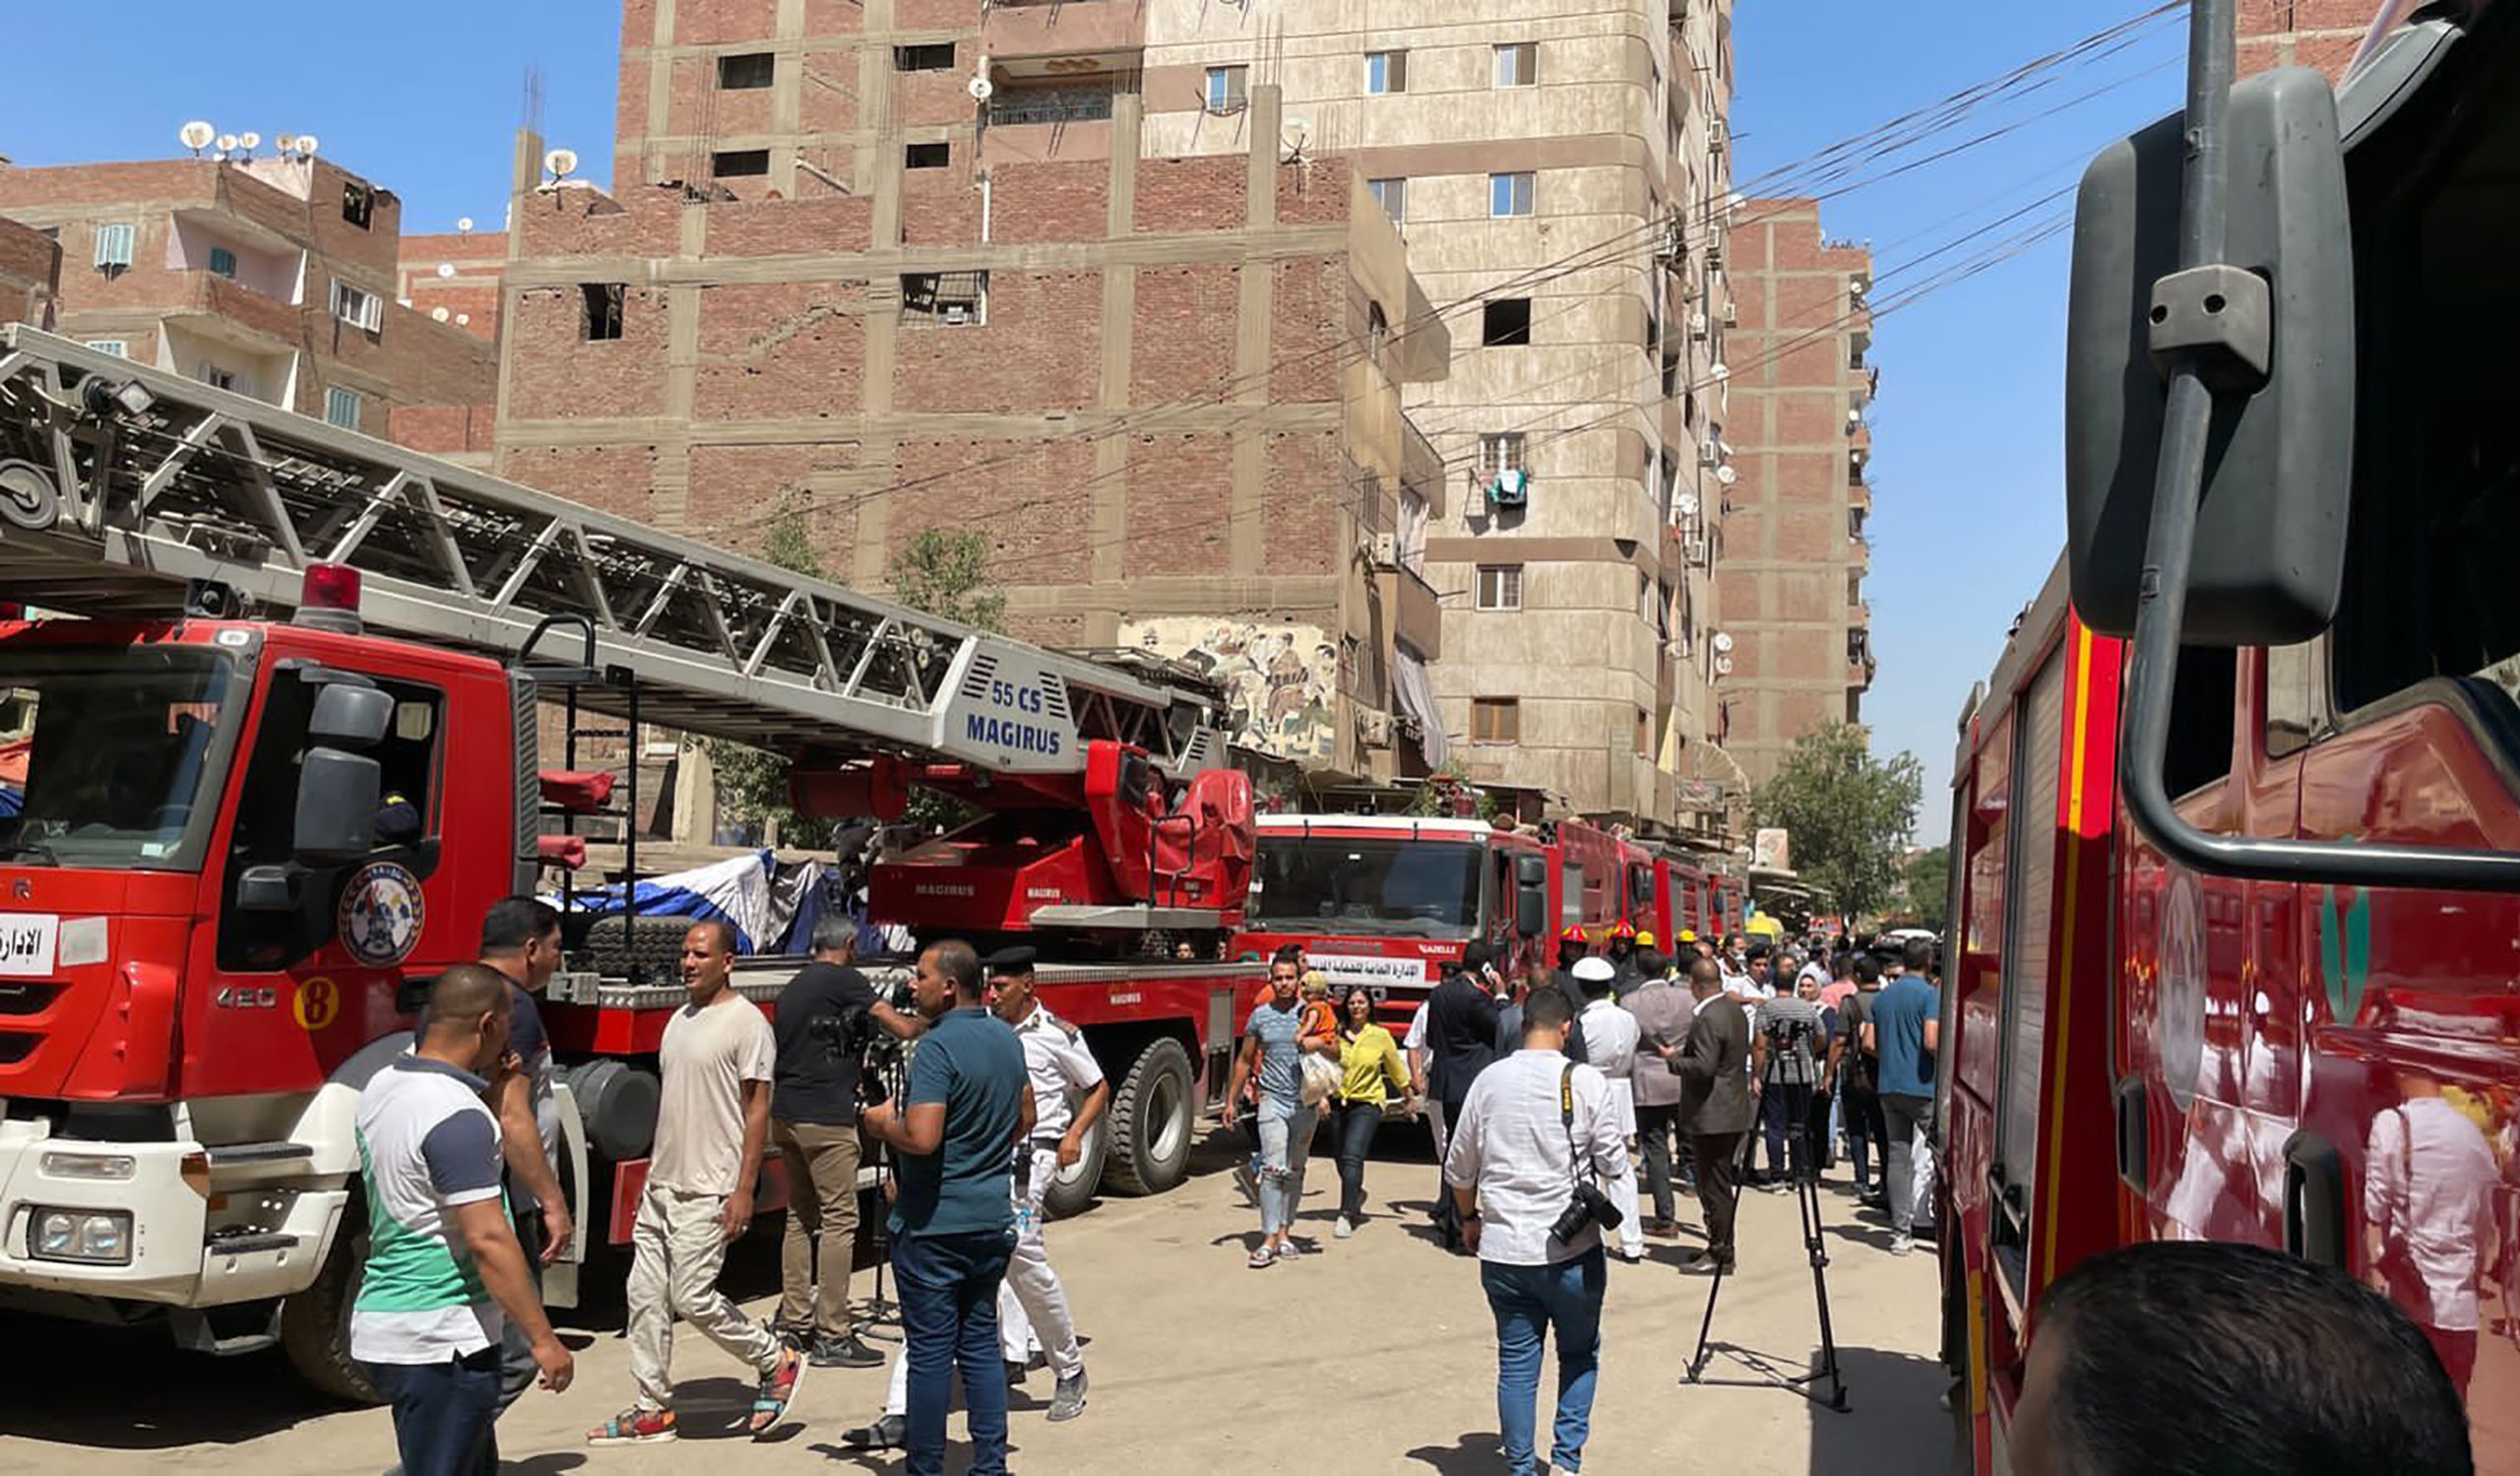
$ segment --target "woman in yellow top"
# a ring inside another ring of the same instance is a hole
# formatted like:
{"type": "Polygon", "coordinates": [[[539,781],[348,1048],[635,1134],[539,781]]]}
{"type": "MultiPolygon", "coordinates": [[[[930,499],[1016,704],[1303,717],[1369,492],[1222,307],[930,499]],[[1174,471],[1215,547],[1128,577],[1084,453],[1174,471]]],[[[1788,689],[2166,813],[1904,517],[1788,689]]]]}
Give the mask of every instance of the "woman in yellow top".
{"type": "Polygon", "coordinates": [[[1387,1029],[1371,1020],[1373,999],[1366,988],[1352,985],[1343,996],[1338,1032],[1343,1082],[1335,1100],[1337,1159],[1342,1190],[1340,1214],[1333,1234],[1338,1239],[1350,1238],[1362,1216],[1364,1198],[1363,1170],[1376,1128],[1382,1120],[1385,1100],[1406,1094],[1410,1079],[1396,1042],[1387,1029]]]}

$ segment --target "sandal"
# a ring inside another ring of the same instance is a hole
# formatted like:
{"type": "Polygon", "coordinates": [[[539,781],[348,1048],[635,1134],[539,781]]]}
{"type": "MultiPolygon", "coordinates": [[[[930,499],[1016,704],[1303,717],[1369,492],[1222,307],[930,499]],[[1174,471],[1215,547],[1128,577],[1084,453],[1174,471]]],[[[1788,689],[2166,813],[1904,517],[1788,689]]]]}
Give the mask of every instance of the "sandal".
{"type": "Polygon", "coordinates": [[[1266,1268],[1273,1263],[1274,1259],[1271,1248],[1264,1244],[1251,1251],[1247,1260],[1247,1265],[1254,1269],[1266,1268]]]}
{"type": "Polygon", "coordinates": [[[755,1440],[763,1439],[780,1425],[800,1384],[806,1365],[806,1359],[794,1350],[783,1348],[782,1360],[778,1369],[761,1377],[748,1424],[749,1435],[755,1440]]]}
{"type": "Polygon", "coordinates": [[[586,1436],[588,1444],[646,1444],[671,1442],[678,1439],[675,1416],[671,1409],[650,1410],[633,1407],[611,1417],[602,1425],[591,1429],[586,1436]]]}

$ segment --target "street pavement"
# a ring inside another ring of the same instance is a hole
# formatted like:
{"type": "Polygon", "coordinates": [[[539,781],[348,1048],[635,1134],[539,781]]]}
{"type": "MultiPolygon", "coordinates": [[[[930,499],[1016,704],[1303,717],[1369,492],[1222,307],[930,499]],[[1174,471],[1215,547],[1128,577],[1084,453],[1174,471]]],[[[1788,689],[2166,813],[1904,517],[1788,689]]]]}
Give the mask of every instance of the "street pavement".
{"type": "MultiPolygon", "coordinates": [[[[1298,1229],[1321,1252],[1256,1272],[1243,1265],[1257,1226],[1227,1172],[1237,1154],[1222,1135],[1201,1150],[1191,1182],[1155,1199],[1107,1199],[1049,1230],[1050,1245],[1088,1342],[1091,1404],[1078,1422],[1047,1425],[1048,1373],[1037,1371],[1013,1396],[1011,1467],[1030,1476],[1164,1472],[1477,1473],[1497,1470],[1493,1330],[1473,1261],[1445,1255],[1424,1224],[1435,1176],[1422,1128],[1392,1125],[1367,1176],[1372,1217],[1353,1240],[1335,1241],[1336,1166],[1316,1157],[1298,1229]]],[[[1936,1352],[1936,1268],[1929,1247],[1896,1259],[1877,1216],[1858,1212],[1841,1167],[1821,1192],[1829,1294],[1849,1408],[1842,1414],[1760,1380],[1752,1365],[1800,1374],[1819,1347],[1813,1289],[1792,1194],[1747,1193],[1740,1219],[1741,1271],[1725,1281],[1713,1330],[1720,1352],[1706,1376],[1749,1386],[1689,1386],[1681,1380],[1706,1303],[1708,1279],[1676,1268],[1696,1234],[1658,1244],[1644,1266],[1612,1262],[1587,1472],[1638,1473],[1676,1459],[1729,1476],[1858,1471],[1867,1476],[1941,1476],[1959,1469],[1936,1352]]],[[[383,1471],[394,1463],[390,1421],[382,1410],[343,1410],[307,1393],[276,1352],[220,1361],[172,1351],[161,1329],[114,1330],[0,1316],[0,1472],[107,1473],[206,1469],[283,1476],[383,1471]]],[[[535,1390],[499,1426],[508,1472],[657,1472],[716,1461],[724,1473],[897,1470],[897,1459],[845,1450],[839,1436],[879,1411],[887,1371],[812,1370],[788,1426],[758,1444],[741,1437],[749,1385],[726,1357],[685,1327],[676,1341],[683,1439],[675,1445],[588,1449],[581,1432],[632,1399],[616,1292],[560,1318],[577,1355],[577,1384],[561,1397],[535,1390]]],[[[770,1313],[778,1279],[775,1222],[736,1250],[726,1283],[756,1316],[770,1313]]],[[[1544,1446],[1553,1378],[1544,1367],[1540,1421],[1544,1446]]],[[[968,1462],[957,1414],[949,1471],[968,1462]]],[[[867,1295],[872,1272],[860,1268],[852,1290],[867,1295]]]]}

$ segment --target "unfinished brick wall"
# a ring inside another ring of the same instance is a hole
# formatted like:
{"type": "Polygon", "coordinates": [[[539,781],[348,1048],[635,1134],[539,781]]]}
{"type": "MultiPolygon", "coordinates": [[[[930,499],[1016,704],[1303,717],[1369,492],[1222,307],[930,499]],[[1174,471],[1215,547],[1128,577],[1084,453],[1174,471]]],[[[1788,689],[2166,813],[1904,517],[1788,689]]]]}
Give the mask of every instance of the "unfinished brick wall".
{"type": "Polygon", "coordinates": [[[0,318],[45,327],[51,326],[52,306],[57,290],[61,252],[56,242],[40,230],[0,219],[0,318]]]}
{"type": "Polygon", "coordinates": [[[585,296],[577,287],[530,288],[517,293],[505,338],[519,367],[511,377],[507,415],[518,420],[637,417],[661,415],[664,405],[665,348],[669,334],[664,291],[657,289],[631,288],[625,291],[621,338],[608,341],[588,341],[585,296]]]}

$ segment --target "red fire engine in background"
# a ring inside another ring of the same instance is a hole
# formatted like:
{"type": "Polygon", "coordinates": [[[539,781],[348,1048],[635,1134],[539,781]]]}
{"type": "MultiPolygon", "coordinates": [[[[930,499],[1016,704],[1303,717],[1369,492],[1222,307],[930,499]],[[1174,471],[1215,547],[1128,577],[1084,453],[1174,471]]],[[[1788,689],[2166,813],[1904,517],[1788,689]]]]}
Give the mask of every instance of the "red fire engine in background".
{"type": "MultiPolygon", "coordinates": [[[[0,833],[0,1306],[64,1316],[167,1318],[180,1341],[219,1354],[281,1345],[315,1383],[364,1395],[343,1334],[365,1241],[351,1123],[363,1081],[407,1045],[419,997],[436,972],[472,956],[484,910],[585,843],[543,831],[609,803],[609,776],[575,767],[583,715],[601,713],[633,756],[645,723],[746,741],[790,755],[799,803],[822,814],[893,816],[914,781],[963,797],[985,811],[967,827],[874,868],[874,916],[923,933],[1039,939],[1044,1000],[1079,1026],[1115,1086],[1106,1127],[1053,1196],[1073,1208],[1097,1188],[1152,1193],[1179,1182],[1257,968],[1223,962],[1252,855],[1249,787],[1226,762],[1215,692],[1157,664],[1128,668],[1046,652],[710,548],[15,326],[0,341],[0,587],[38,610],[78,616],[0,625],[0,734],[19,738],[0,833]],[[541,704],[567,701],[564,763],[539,753],[541,704]]],[[[654,1051],[683,992],[668,970],[684,921],[633,916],[594,924],[572,914],[545,1014],[561,1070],[562,1173],[580,1227],[547,1288],[564,1305],[591,1241],[624,1242],[659,1105],[654,1051]]],[[[768,1008],[795,961],[744,959],[736,986],[768,1008]]]]}
{"type": "Polygon", "coordinates": [[[2491,325],[2520,323],[2520,288],[2492,249],[2520,221],[2520,6],[2436,6],[2406,28],[2392,4],[2341,93],[2311,71],[2277,72],[2230,87],[2231,0],[2197,0],[2191,45],[2208,49],[2187,110],[2105,153],[2084,178],[2076,227],[2068,378],[2068,548],[1963,718],[1952,807],[1953,904],[1940,1060],[1945,1344],[1977,1471],[2002,1472],[2040,1293],[2087,1254],[2148,1238],[2244,1241],[2334,1264],[2389,1296],[2424,1329],[2468,1401],[2479,1470],[2520,1470],[2520,634],[2508,570],[2520,491],[2511,353],[2491,325]],[[2174,188],[2196,158],[2229,163],[2174,188]]]}

